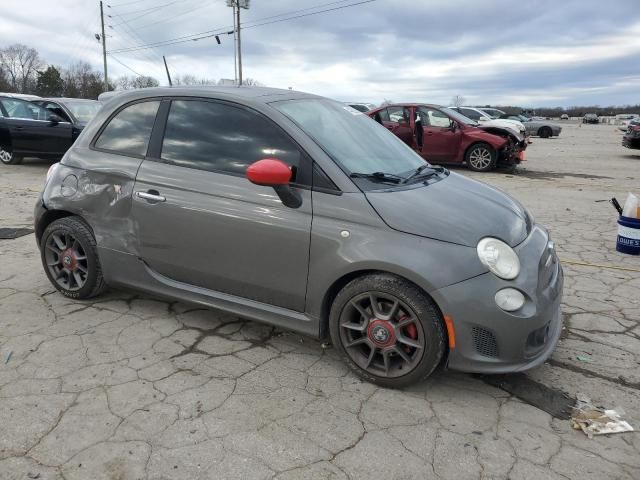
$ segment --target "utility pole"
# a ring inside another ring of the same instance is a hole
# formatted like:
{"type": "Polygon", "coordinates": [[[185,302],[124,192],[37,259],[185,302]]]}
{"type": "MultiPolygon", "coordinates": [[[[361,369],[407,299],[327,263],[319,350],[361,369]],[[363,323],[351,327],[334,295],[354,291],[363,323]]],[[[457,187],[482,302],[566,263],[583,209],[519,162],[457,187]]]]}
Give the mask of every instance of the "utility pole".
{"type": "Polygon", "coordinates": [[[106,41],[106,38],[104,24],[103,3],[104,2],[100,1],[100,6],[101,28],[101,34],[103,54],[104,72],[104,83],[105,91],[109,90],[107,67],[106,41]]]}
{"type": "Polygon", "coordinates": [[[240,4],[239,0],[238,0],[238,4],[236,10],[237,37],[238,62],[238,86],[241,86],[243,81],[242,76],[242,67],[241,44],[241,35],[240,12],[240,4]]]}
{"type": "Polygon", "coordinates": [[[236,2],[232,0],[233,14],[233,28],[234,50],[234,77],[235,83],[237,86],[238,82],[237,58],[237,34],[236,11],[236,2]]]}
{"type": "Polygon", "coordinates": [[[169,85],[172,86],[172,82],[167,64],[165,56],[163,54],[163,59],[166,71],[166,72],[168,79],[169,85]]]}
{"type": "Polygon", "coordinates": [[[240,8],[248,9],[249,7],[250,0],[227,0],[227,6],[233,8],[234,28],[234,59],[236,75],[236,83],[239,87],[243,83],[242,74],[241,35],[240,12],[240,8]]]}

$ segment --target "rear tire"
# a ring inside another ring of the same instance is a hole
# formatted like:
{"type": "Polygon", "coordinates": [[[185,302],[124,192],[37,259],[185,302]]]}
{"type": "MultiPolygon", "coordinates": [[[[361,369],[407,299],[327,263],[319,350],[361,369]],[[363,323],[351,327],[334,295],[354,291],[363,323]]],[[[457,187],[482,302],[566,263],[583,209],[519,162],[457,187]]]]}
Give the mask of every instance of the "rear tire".
{"type": "Polygon", "coordinates": [[[486,172],[495,168],[496,162],[496,152],[488,143],[478,143],[469,148],[465,156],[466,164],[471,170],[481,172],[486,172]]]}
{"type": "Polygon", "coordinates": [[[22,163],[24,157],[15,155],[11,148],[7,146],[0,146],[0,162],[6,165],[16,165],[22,163]]]}
{"type": "Polygon", "coordinates": [[[538,133],[541,138],[549,138],[552,136],[552,132],[551,128],[547,127],[543,127],[541,128],[540,128],[538,133]]]}
{"type": "Polygon", "coordinates": [[[53,286],[65,296],[74,299],[86,299],[96,296],[106,288],[97,251],[96,242],[92,232],[86,223],[80,217],[72,216],[58,219],[48,225],[43,233],[40,246],[42,264],[47,275],[53,286]]]}
{"type": "Polygon", "coordinates": [[[413,284],[396,276],[381,273],[363,276],[352,280],[338,293],[331,307],[329,320],[332,343],[349,367],[364,380],[389,388],[401,388],[418,382],[428,377],[440,363],[445,351],[445,332],[441,315],[432,300],[413,284]]]}

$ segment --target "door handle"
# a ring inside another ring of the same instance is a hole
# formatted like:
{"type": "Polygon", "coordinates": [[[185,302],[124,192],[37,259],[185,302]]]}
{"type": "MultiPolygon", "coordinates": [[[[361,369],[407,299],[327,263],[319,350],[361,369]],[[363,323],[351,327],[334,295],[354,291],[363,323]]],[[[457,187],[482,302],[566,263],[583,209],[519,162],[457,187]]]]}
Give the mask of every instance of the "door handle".
{"type": "Polygon", "coordinates": [[[432,134],[433,136],[433,132],[431,131],[427,131],[426,134],[427,135],[431,136],[432,134]]]}
{"type": "Polygon", "coordinates": [[[389,130],[393,130],[394,127],[392,126],[387,126],[385,127],[389,130]]]}
{"type": "Polygon", "coordinates": [[[158,191],[152,190],[151,190],[146,192],[141,191],[137,191],[136,194],[137,197],[146,200],[150,202],[165,202],[166,198],[163,196],[159,195],[158,191]]]}
{"type": "Polygon", "coordinates": [[[17,126],[13,128],[14,130],[19,131],[24,130],[24,127],[22,126],[17,126]]]}

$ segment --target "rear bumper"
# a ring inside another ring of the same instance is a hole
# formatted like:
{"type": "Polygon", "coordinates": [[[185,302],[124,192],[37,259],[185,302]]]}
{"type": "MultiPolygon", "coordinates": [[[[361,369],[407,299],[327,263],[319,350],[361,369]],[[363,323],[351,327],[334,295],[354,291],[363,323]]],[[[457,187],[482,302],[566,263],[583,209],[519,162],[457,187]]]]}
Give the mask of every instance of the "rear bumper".
{"type": "Polygon", "coordinates": [[[449,350],[448,367],[455,370],[480,373],[505,373],[527,370],[543,363],[554,351],[562,331],[561,303],[563,284],[563,272],[556,255],[549,245],[548,236],[541,227],[536,227],[528,239],[516,249],[522,263],[522,271],[518,278],[512,281],[501,280],[490,272],[434,292],[433,296],[443,312],[451,318],[454,326],[456,341],[455,347],[449,350]],[[505,312],[496,305],[494,298],[497,291],[506,287],[516,288],[526,295],[526,304],[517,312],[505,312]]]}

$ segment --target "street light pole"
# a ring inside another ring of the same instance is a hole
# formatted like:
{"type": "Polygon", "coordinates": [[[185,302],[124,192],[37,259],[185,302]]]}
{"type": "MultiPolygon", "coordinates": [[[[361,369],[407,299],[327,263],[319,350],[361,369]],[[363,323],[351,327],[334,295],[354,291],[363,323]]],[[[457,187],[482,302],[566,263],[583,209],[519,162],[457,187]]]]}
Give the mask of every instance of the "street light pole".
{"type": "Polygon", "coordinates": [[[100,6],[101,28],[101,34],[103,54],[104,74],[104,85],[105,91],[109,91],[108,75],[107,70],[107,64],[106,43],[106,39],[104,23],[103,7],[103,3],[104,2],[100,1],[100,6]]]}

